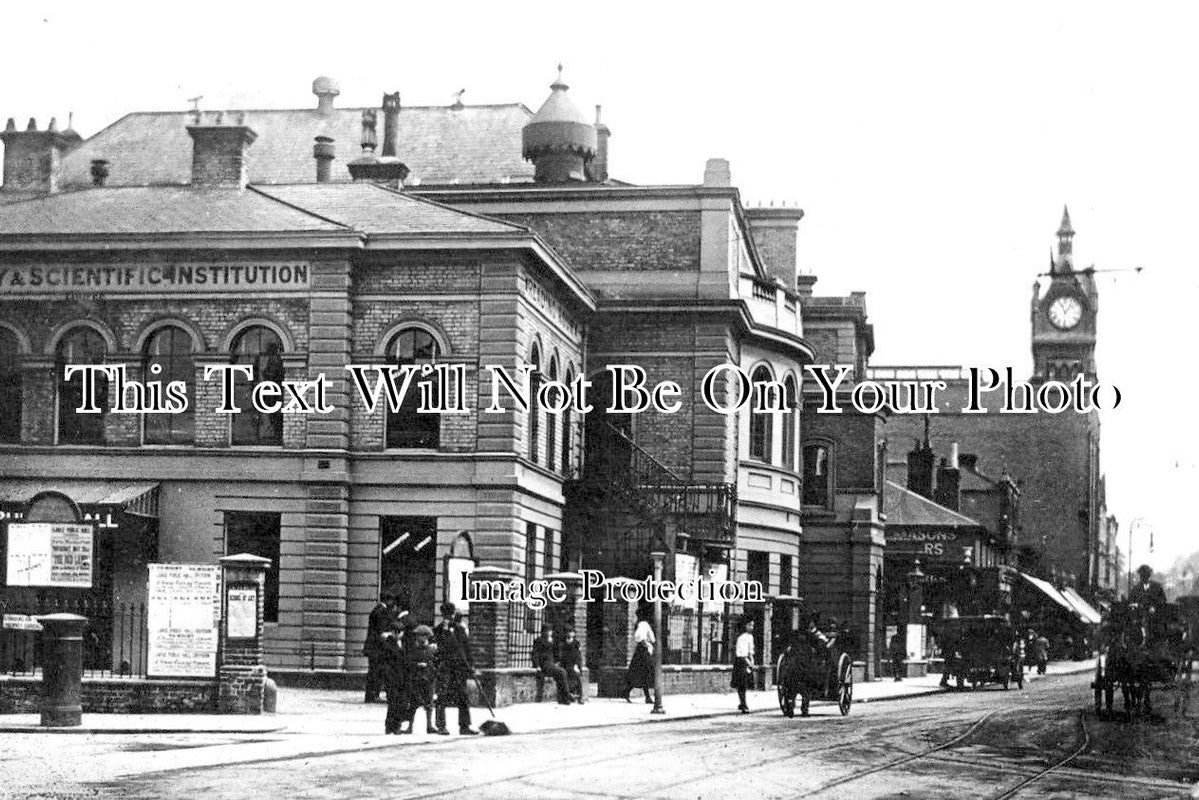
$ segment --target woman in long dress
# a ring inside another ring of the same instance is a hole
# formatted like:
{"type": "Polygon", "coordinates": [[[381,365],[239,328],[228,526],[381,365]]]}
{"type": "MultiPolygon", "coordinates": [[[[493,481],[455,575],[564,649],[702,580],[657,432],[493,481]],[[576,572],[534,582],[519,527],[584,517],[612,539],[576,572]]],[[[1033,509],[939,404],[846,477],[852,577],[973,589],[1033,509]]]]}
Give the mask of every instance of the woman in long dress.
{"type": "Polygon", "coordinates": [[[631,702],[630,694],[635,687],[643,690],[646,704],[654,702],[649,692],[654,683],[652,654],[656,641],[652,628],[647,620],[640,619],[633,634],[634,652],[626,672],[626,701],[631,702]]]}

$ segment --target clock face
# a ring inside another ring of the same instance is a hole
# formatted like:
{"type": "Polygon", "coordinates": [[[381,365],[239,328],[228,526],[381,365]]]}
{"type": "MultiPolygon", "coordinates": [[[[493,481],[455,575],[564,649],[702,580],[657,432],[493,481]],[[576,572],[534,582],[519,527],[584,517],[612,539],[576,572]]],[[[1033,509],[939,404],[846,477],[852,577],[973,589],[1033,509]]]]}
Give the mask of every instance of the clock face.
{"type": "Polygon", "coordinates": [[[1055,327],[1064,330],[1072,329],[1079,323],[1082,313],[1082,306],[1076,298],[1068,296],[1062,296],[1053,301],[1048,310],[1048,315],[1051,322],[1055,327]]]}

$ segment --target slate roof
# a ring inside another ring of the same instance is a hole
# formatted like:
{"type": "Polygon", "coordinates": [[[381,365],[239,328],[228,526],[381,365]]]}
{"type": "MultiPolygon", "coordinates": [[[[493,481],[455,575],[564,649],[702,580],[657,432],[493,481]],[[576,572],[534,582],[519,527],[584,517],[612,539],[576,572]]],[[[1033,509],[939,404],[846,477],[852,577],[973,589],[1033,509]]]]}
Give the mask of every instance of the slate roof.
{"type": "Polygon", "coordinates": [[[44,195],[34,199],[0,206],[0,236],[49,236],[290,232],[348,233],[347,228],[250,191],[185,187],[157,186],[90,189],[44,195]]]}
{"type": "Polygon", "coordinates": [[[310,183],[306,184],[252,187],[254,191],[370,235],[455,235],[472,234],[495,235],[530,234],[527,228],[514,224],[473,214],[391,190],[373,183],[327,184],[310,183]]]}
{"type": "Polygon", "coordinates": [[[369,236],[505,236],[532,237],[527,228],[447,207],[432,201],[411,197],[375,184],[362,182],[347,184],[334,183],[236,188],[199,188],[187,186],[108,187],[61,192],[0,206],[0,236],[98,236],[227,233],[286,233],[365,234],[369,236]]]}
{"type": "MultiPolygon", "coordinates": [[[[397,155],[411,171],[407,182],[428,184],[532,182],[533,166],[521,156],[521,131],[532,115],[522,104],[448,106],[413,106],[400,109],[397,155]]],[[[91,186],[90,165],[93,159],[102,158],[110,161],[109,187],[189,183],[193,144],[186,128],[194,120],[190,112],[138,112],[129,114],[88,139],[63,158],[60,186],[65,189],[91,186]]],[[[257,184],[283,184],[315,181],[314,136],[333,137],[336,155],[331,172],[334,181],[350,182],[347,163],[361,155],[361,108],[336,108],[328,117],[313,108],[285,110],[246,110],[246,123],[258,136],[248,150],[250,182],[257,184]]],[[[382,147],[383,119],[378,115],[378,145],[382,147]]]]}
{"type": "Polygon", "coordinates": [[[983,528],[981,524],[976,521],[932,501],[891,481],[885,481],[884,494],[884,510],[888,526],[911,526],[952,528],[983,528]]]}

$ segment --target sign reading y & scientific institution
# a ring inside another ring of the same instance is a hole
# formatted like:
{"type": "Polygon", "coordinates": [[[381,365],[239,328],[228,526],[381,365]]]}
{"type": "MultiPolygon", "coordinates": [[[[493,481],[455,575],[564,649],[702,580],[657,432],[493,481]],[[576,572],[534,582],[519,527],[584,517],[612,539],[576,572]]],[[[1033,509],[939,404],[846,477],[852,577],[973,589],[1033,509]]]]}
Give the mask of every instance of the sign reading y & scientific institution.
{"type": "Polygon", "coordinates": [[[153,262],[133,264],[70,264],[54,265],[36,264],[0,266],[0,292],[19,295],[36,295],[70,293],[95,294],[118,294],[190,292],[216,292],[225,293],[306,291],[309,286],[309,263],[303,262],[218,263],[213,262],[153,262]]]}
{"type": "Polygon", "coordinates": [[[93,567],[93,529],[91,525],[44,523],[10,523],[8,527],[7,558],[7,583],[11,586],[78,588],[91,588],[93,567]]]}
{"type": "Polygon", "coordinates": [[[176,564],[149,564],[148,652],[147,674],[153,676],[190,677],[211,677],[215,675],[220,605],[219,600],[220,573],[218,565],[176,564]]]}

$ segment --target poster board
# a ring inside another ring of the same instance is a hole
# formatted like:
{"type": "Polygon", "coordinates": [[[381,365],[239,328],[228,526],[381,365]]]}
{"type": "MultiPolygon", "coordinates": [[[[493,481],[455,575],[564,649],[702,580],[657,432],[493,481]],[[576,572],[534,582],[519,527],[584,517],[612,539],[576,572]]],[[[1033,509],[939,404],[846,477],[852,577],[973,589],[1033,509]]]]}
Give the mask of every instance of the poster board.
{"type": "MultiPolygon", "coordinates": [[[[728,564],[724,563],[715,563],[708,566],[705,578],[707,581],[716,584],[721,584],[727,582],[728,578],[728,564]]],[[[725,610],[725,602],[722,600],[717,592],[715,596],[712,600],[704,602],[704,609],[705,614],[722,614],[725,610]]]]}
{"type": "Polygon", "coordinates": [[[445,561],[445,599],[454,604],[459,611],[465,613],[469,612],[469,602],[465,594],[464,589],[466,579],[464,576],[476,568],[474,559],[450,556],[445,561]]]}
{"type": "Polygon", "coordinates": [[[211,677],[215,675],[218,634],[220,573],[218,565],[176,564],[149,564],[148,647],[147,674],[151,676],[190,677],[211,677]]]}
{"type": "Polygon", "coordinates": [[[256,587],[250,587],[228,588],[227,593],[227,634],[230,639],[252,639],[258,636],[258,592],[256,587]]]}
{"type": "MultiPolygon", "coordinates": [[[[687,583],[697,583],[700,577],[700,565],[697,557],[689,554],[675,553],[674,562],[675,586],[681,586],[687,583]]],[[[672,601],[672,607],[679,609],[696,610],[698,605],[698,587],[694,587],[687,592],[687,599],[679,599],[677,595],[672,601]]]]}
{"type": "Polygon", "coordinates": [[[91,525],[49,523],[9,523],[7,537],[7,585],[13,586],[76,588],[92,588],[94,547],[94,531],[91,525]]]}

